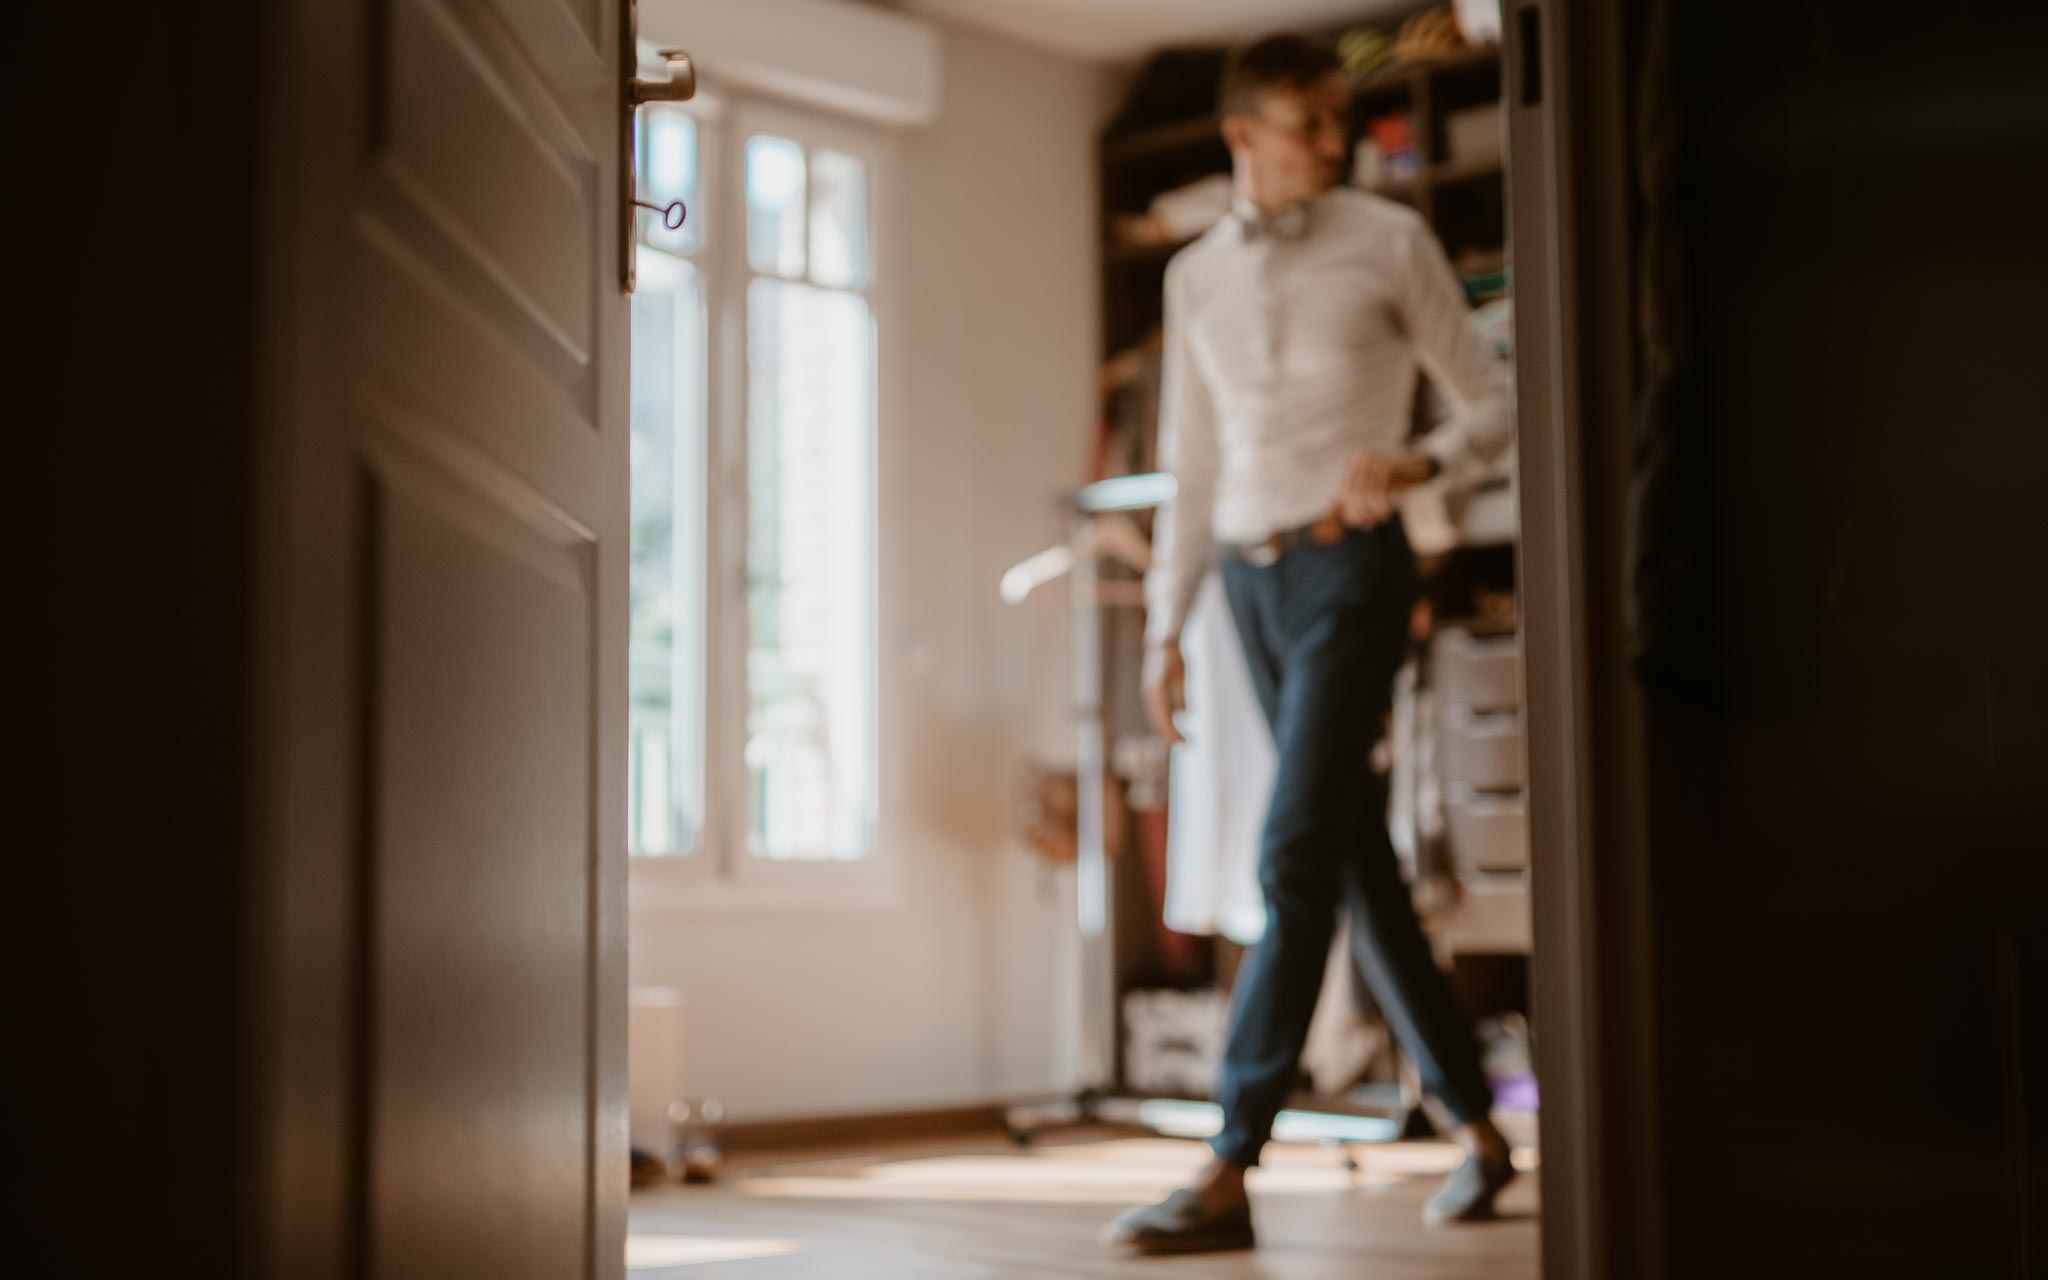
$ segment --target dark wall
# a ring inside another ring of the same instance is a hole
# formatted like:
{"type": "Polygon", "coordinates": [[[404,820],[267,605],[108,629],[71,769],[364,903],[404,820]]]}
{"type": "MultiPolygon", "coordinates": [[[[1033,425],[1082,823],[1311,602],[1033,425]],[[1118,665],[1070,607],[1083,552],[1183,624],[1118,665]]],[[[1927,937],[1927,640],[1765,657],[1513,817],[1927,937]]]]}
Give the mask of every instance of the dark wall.
{"type": "Polygon", "coordinates": [[[1719,707],[1693,711],[1651,698],[1649,750],[1658,1040],[1669,1273],[1681,1276],[2048,1276],[2043,1127],[2048,1115],[2048,362],[2048,21],[2033,3],[1883,6],[1798,0],[1697,0],[1679,5],[1683,197],[1698,378],[1686,391],[1698,427],[1717,615],[1704,648],[1721,686],[1719,707]]]}
{"type": "Polygon", "coordinates": [[[15,1275],[235,1275],[244,1220],[238,1188],[247,1101],[243,1084],[243,896],[247,892],[250,455],[255,423],[260,5],[35,6],[16,15],[9,51],[11,319],[8,454],[18,522],[11,611],[9,893],[8,1145],[30,1232],[9,1248],[15,1275]]]}

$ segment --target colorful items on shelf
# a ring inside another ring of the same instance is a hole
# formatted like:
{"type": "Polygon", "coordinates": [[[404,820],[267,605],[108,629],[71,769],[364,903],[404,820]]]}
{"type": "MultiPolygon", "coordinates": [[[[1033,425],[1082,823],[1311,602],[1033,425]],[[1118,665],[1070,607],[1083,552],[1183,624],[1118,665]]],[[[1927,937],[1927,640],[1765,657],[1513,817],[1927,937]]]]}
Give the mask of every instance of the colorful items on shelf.
{"type": "Polygon", "coordinates": [[[1460,32],[1468,45],[1477,46],[1497,44],[1502,38],[1503,17],[1501,0],[1455,0],[1452,6],[1460,32]]]}
{"type": "Polygon", "coordinates": [[[1468,301],[1476,305],[1508,294],[1511,281],[1504,249],[1469,249],[1457,256],[1453,263],[1468,301]]]}
{"type": "Polygon", "coordinates": [[[1414,15],[1402,24],[1394,43],[1392,56],[1396,62],[1416,61],[1447,56],[1465,47],[1466,41],[1452,6],[1446,4],[1414,15]]]}
{"type": "Polygon", "coordinates": [[[1387,63],[1393,54],[1393,39],[1387,32],[1378,28],[1360,27],[1347,30],[1337,39],[1337,51],[1347,73],[1355,80],[1361,80],[1387,63]]]}
{"type": "Polygon", "coordinates": [[[1412,113],[1405,108],[1378,116],[1369,121],[1366,134],[1354,151],[1353,184],[1366,190],[1374,190],[1417,179],[1422,174],[1423,162],[1415,131],[1412,113]]]}
{"type": "Polygon", "coordinates": [[[1347,29],[1336,40],[1337,51],[1347,74],[1355,81],[1364,81],[1375,73],[1406,63],[1446,57],[1467,48],[1499,43],[1502,29],[1501,0],[1455,0],[1409,17],[1393,35],[1386,28],[1366,26],[1347,29]]]}
{"type": "Polygon", "coordinates": [[[1478,305],[1502,297],[1508,293],[1510,285],[1510,272],[1505,267],[1495,270],[1461,276],[1461,284],[1469,302],[1478,305]]]}
{"type": "Polygon", "coordinates": [[[1511,297],[1499,296],[1478,306],[1471,315],[1470,323],[1497,357],[1510,358],[1513,350],[1513,306],[1511,297]]]}

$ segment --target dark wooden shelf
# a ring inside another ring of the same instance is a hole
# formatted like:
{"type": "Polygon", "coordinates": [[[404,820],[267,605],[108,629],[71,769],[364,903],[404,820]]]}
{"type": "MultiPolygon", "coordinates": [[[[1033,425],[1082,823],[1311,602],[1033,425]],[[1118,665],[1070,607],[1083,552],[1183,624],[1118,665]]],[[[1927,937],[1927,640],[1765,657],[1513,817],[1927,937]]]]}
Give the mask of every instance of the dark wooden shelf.
{"type": "Polygon", "coordinates": [[[1373,195],[1392,200],[1408,201],[1417,199],[1422,193],[1426,184],[1424,176],[1379,184],[1375,186],[1355,189],[1364,190],[1373,195]]]}
{"type": "Polygon", "coordinates": [[[1103,163],[1110,165],[1188,150],[1210,144],[1222,146],[1218,121],[1211,115],[1141,130],[1104,143],[1101,152],[1103,163]]]}
{"type": "Polygon", "coordinates": [[[1354,86],[1354,95],[1377,94],[1412,83],[1415,79],[1443,73],[1453,73],[1496,64],[1500,56],[1499,47],[1490,45],[1463,49],[1444,57],[1408,62],[1379,69],[1367,75],[1354,86]]]}
{"type": "Polygon", "coordinates": [[[1193,241],[1189,238],[1156,244],[1135,244],[1109,243],[1104,246],[1103,257],[1105,264],[1126,266],[1137,265],[1154,265],[1162,263],[1193,241]]]}
{"type": "Polygon", "coordinates": [[[1431,166],[1429,173],[1431,185],[1438,188],[1479,181],[1499,181],[1503,175],[1502,161],[1497,158],[1489,160],[1439,164],[1431,166]]]}
{"type": "MultiPolygon", "coordinates": [[[[1102,143],[1101,156],[1105,166],[1173,154],[1209,145],[1220,145],[1217,118],[1207,115],[1144,129],[1102,143]]],[[[1497,46],[1484,46],[1466,49],[1441,58],[1404,63],[1373,72],[1354,86],[1354,97],[1384,97],[1394,91],[1409,91],[1417,80],[1444,73],[1456,73],[1496,64],[1500,55],[1497,46]]]]}

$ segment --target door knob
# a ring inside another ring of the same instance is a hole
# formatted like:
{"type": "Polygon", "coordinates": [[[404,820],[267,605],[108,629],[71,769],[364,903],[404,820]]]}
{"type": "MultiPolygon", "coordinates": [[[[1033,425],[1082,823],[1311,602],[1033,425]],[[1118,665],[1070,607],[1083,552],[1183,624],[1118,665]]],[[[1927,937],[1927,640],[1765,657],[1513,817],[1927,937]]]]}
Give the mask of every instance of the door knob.
{"type": "Polygon", "coordinates": [[[695,95],[696,77],[693,63],[688,53],[680,49],[664,49],[658,53],[669,69],[670,79],[663,81],[646,80],[635,76],[628,81],[631,102],[636,106],[652,102],[680,102],[689,100],[695,95]]]}
{"type": "MultiPolygon", "coordinates": [[[[644,206],[638,197],[636,154],[636,111],[642,104],[683,102],[695,97],[697,76],[690,55],[681,49],[663,49],[659,54],[670,72],[667,80],[648,80],[637,76],[637,5],[635,0],[622,0],[620,28],[620,73],[622,80],[618,145],[620,184],[618,227],[619,276],[621,292],[630,294],[635,286],[636,209],[644,206]]],[[[678,200],[667,206],[644,205],[661,213],[665,225],[678,229],[687,213],[678,200]]]]}

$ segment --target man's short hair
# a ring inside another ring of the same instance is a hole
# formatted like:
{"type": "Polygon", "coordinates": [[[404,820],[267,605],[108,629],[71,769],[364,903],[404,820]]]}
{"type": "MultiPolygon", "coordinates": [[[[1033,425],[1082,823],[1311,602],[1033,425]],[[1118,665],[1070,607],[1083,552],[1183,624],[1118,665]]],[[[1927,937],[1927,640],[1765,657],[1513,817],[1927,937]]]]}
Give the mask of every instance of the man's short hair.
{"type": "Polygon", "coordinates": [[[1331,73],[1342,71],[1342,64],[1333,45],[1313,37],[1292,33],[1268,36],[1233,47],[1226,60],[1219,89],[1218,116],[1256,114],[1264,96],[1275,90],[1302,90],[1331,73]]]}

